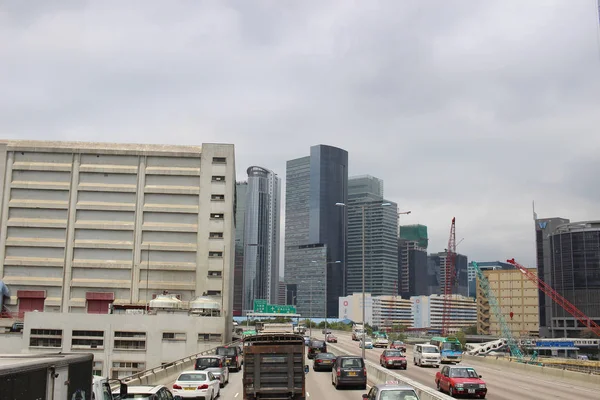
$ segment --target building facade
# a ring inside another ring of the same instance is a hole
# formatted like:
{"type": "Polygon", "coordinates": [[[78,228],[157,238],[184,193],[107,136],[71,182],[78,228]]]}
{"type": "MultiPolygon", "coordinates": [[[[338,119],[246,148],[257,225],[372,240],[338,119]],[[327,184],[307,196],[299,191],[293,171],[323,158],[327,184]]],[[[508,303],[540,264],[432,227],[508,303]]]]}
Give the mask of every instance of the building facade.
{"type": "Polygon", "coordinates": [[[260,167],[252,166],[247,169],[248,181],[246,200],[244,231],[244,258],[243,262],[244,288],[244,311],[253,311],[253,303],[255,299],[266,299],[271,304],[278,304],[279,262],[280,203],[281,182],[278,176],[270,170],[260,167]]]}
{"type": "MultiPolygon", "coordinates": [[[[429,296],[417,296],[411,297],[413,321],[413,328],[428,328],[432,330],[442,330],[442,323],[444,296],[438,294],[429,296]]],[[[477,325],[477,305],[475,299],[459,295],[451,295],[450,304],[450,314],[448,320],[449,332],[456,332],[464,328],[477,325]]]]}
{"type": "MultiPolygon", "coordinates": [[[[552,255],[550,245],[550,234],[560,225],[570,223],[569,219],[561,218],[548,218],[538,219],[536,214],[534,213],[535,232],[536,236],[536,256],[538,277],[550,286],[553,286],[552,277],[552,255]]],[[[539,322],[540,328],[540,337],[553,337],[551,331],[551,323],[552,319],[553,303],[552,299],[539,290],[539,310],[540,318],[539,322]]]]}
{"type": "Polygon", "coordinates": [[[399,294],[406,298],[413,296],[434,294],[429,288],[436,285],[435,274],[429,274],[427,254],[427,249],[421,247],[422,242],[417,241],[400,237],[398,240],[398,290],[399,294]]]}
{"type": "MultiPolygon", "coordinates": [[[[456,254],[455,261],[455,281],[452,290],[452,294],[457,294],[463,296],[468,296],[468,261],[467,256],[460,254],[456,254]]],[[[435,270],[437,283],[437,294],[444,294],[444,287],[446,279],[446,264],[447,252],[440,252],[438,253],[430,254],[428,257],[428,262],[433,269],[435,270]]]]}
{"type": "Polygon", "coordinates": [[[374,296],[387,295],[393,295],[398,293],[398,246],[397,242],[398,212],[397,204],[383,199],[383,180],[368,175],[349,178],[348,184],[348,254],[346,284],[348,294],[359,293],[363,291],[363,232],[364,234],[364,247],[365,291],[370,293],[374,296]],[[364,208],[364,228],[363,225],[363,206],[364,208]]]}
{"type": "Polygon", "coordinates": [[[231,341],[231,335],[225,335],[222,329],[225,317],[210,317],[190,316],[186,313],[149,315],[117,314],[98,315],[45,312],[36,313],[29,312],[25,314],[23,333],[4,338],[0,341],[0,353],[16,353],[18,348],[23,353],[43,353],[52,352],[75,353],[92,353],[94,357],[93,375],[115,378],[121,378],[202,352],[231,341]]]}
{"type": "MultiPolygon", "coordinates": [[[[564,224],[556,227],[549,237],[551,254],[550,263],[552,287],[585,315],[600,324],[600,221],[584,221],[564,224]]],[[[551,302],[551,317],[548,321],[551,337],[566,337],[575,338],[580,336],[585,327],[578,320],[556,303],[551,302]]]]}
{"type": "Polygon", "coordinates": [[[276,304],[282,305],[286,305],[287,304],[286,299],[287,295],[286,291],[287,289],[286,285],[284,281],[279,281],[278,284],[278,300],[276,304]]]}
{"type": "MultiPolygon", "coordinates": [[[[514,337],[537,337],[539,333],[539,316],[538,293],[537,285],[529,280],[518,270],[508,263],[509,268],[494,268],[490,266],[482,272],[488,281],[490,289],[497,301],[499,308],[508,327],[514,337]]],[[[485,335],[502,336],[502,331],[498,317],[491,308],[488,300],[478,283],[477,304],[477,322],[478,334],[485,335]]]]}
{"type": "MultiPolygon", "coordinates": [[[[397,296],[373,296],[369,293],[365,293],[365,320],[367,324],[382,329],[401,326],[412,327],[411,301],[397,296]]],[[[343,319],[348,319],[358,323],[362,323],[362,308],[363,300],[362,293],[353,293],[355,294],[339,298],[339,316],[343,319]]]]}
{"type": "Polygon", "coordinates": [[[298,313],[305,315],[312,313],[312,317],[337,317],[338,309],[338,299],[344,292],[346,233],[346,210],[335,203],[346,203],[347,195],[348,153],[344,150],[326,145],[317,145],[310,148],[310,156],[288,161],[286,168],[285,262],[285,280],[290,284],[295,284],[297,288],[296,304],[298,313]]]}
{"type": "MultiPolygon", "coordinates": [[[[468,262],[468,297],[477,297],[478,293],[478,286],[476,272],[472,262],[468,262]]],[[[498,270],[515,269],[513,265],[505,262],[495,261],[489,262],[477,262],[478,267],[483,271],[488,270],[498,270]]]]}
{"type": "Polygon", "coordinates": [[[8,309],[21,316],[26,312],[35,310],[56,313],[108,313],[110,309],[121,307],[144,308],[153,297],[166,290],[186,301],[204,294],[219,299],[224,323],[216,332],[225,336],[231,329],[233,293],[235,165],[233,145],[209,144],[198,146],[142,145],[27,141],[5,141],[0,144],[1,191],[0,278],[12,289],[8,309]]]}
{"type": "Polygon", "coordinates": [[[235,208],[236,212],[235,221],[235,253],[234,276],[234,289],[233,312],[233,316],[243,316],[243,308],[244,279],[243,271],[244,263],[244,243],[246,198],[248,187],[248,182],[237,182],[236,187],[235,208]]]}

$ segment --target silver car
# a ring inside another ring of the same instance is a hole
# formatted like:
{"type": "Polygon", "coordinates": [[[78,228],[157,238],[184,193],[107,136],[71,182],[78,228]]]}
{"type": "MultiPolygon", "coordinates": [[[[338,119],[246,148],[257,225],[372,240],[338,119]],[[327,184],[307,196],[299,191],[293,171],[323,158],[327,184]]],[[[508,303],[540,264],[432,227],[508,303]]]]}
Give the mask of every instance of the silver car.
{"type": "Polygon", "coordinates": [[[225,356],[217,355],[211,355],[209,356],[202,356],[197,358],[195,365],[195,370],[199,370],[211,372],[214,376],[220,380],[220,386],[223,387],[229,382],[229,371],[226,360],[227,361],[225,356]]]}

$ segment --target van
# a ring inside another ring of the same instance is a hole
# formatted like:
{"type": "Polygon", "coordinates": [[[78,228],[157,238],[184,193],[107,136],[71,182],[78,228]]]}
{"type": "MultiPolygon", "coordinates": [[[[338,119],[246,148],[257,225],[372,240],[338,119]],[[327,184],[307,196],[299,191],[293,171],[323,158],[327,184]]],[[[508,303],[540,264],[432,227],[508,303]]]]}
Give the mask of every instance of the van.
{"type": "Polygon", "coordinates": [[[98,376],[93,376],[92,391],[91,400],[112,400],[120,396],[117,395],[113,397],[110,386],[109,387],[107,378],[98,376]]]}
{"type": "Polygon", "coordinates": [[[413,359],[414,365],[417,365],[421,367],[425,365],[430,365],[434,366],[438,368],[441,362],[441,356],[439,350],[436,346],[429,344],[418,344],[414,346],[413,353],[413,359]]]}

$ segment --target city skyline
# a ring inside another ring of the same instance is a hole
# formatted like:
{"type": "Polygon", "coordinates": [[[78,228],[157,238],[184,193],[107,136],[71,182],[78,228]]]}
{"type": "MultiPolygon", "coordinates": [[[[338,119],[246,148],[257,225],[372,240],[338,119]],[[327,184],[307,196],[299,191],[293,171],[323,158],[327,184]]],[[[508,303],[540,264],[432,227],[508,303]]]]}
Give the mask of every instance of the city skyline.
{"type": "Polygon", "coordinates": [[[520,2],[483,2],[473,6],[454,1],[417,5],[399,1],[368,4],[304,2],[296,5],[244,6],[195,2],[177,5],[149,1],[146,8],[107,2],[85,4],[53,2],[42,7],[28,7],[18,2],[2,7],[1,37],[11,38],[0,47],[4,58],[12,61],[0,73],[0,83],[6,94],[0,108],[5,138],[30,139],[189,144],[204,142],[235,143],[238,164],[237,177],[242,178],[247,165],[265,165],[282,175],[287,160],[300,156],[302,150],[319,142],[346,149],[351,155],[350,176],[368,172],[386,181],[386,196],[414,214],[402,217],[402,223],[428,225],[431,249],[444,249],[451,219],[456,216],[458,238],[465,238],[460,249],[474,259],[515,259],[535,267],[535,243],[530,204],[535,199],[541,216],[569,215],[573,221],[597,219],[597,188],[593,171],[597,170],[599,97],[597,10],[595,2],[551,1],[520,2]]]}

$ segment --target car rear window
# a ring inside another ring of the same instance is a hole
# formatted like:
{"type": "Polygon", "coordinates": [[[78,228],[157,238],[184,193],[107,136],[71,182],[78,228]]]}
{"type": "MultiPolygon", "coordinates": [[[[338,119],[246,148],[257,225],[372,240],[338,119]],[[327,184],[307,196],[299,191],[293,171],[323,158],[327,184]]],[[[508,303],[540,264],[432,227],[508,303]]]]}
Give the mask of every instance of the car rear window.
{"type": "Polygon", "coordinates": [[[362,359],[358,358],[343,358],[341,362],[341,367],[344,368],[358,368],[362,367],[362,359]]]}
{"type": "Polygon", "coordinates": [[[207,379],[207,375],[202,373],[183,373],[185,374],[181,374],[177,380],[180,381],[206,381],[207,379]]]}
{"type": "Polygon", "coordinates": [[[209,367],[207,368],[214,367],[219,367],[220,362],[220,358],[198,358],[196,362],[196,366],[199,367],[209,367]]]}
{"type": "Polygon", "coordinates": [[[324,341],[318,340],[314,340],[311,342],[311,346],[314,347],[323,347],[325,345],[324,341]]]}
{"type": "Polygon", "coordinates": [[[334,354],[330,353],[321,353],[317,355],[318,360],[319,359],[333,359],[337,357],[334,354]]]}
{"type": "Polygon", "coordinates": [[[234,347],[229,347],[227,348],[223,347],[219,347],[218,349],[217,347],[216,354],[219,355],[230,356],[234,356],[236,355],[236,351],[234,347]]]}

